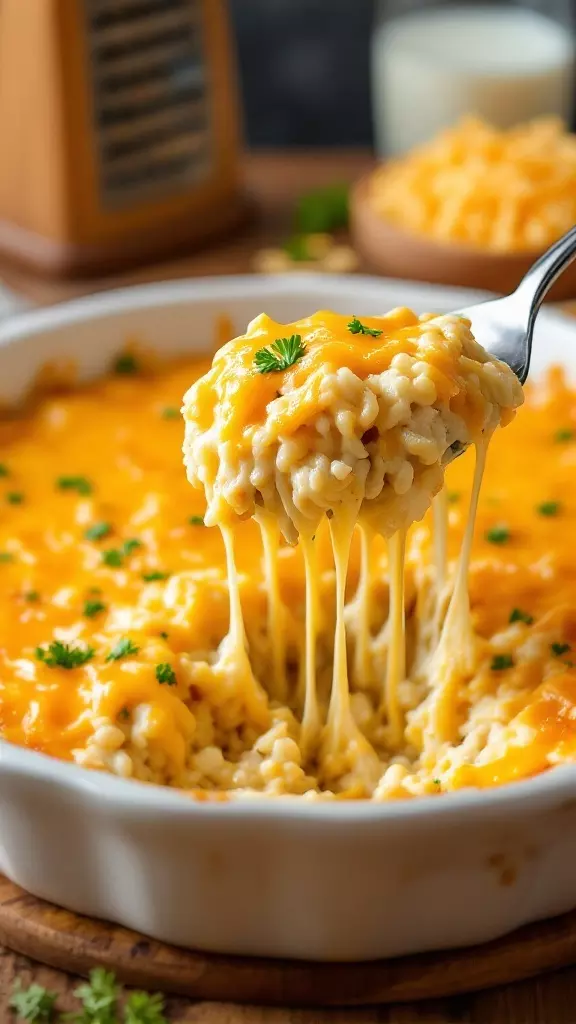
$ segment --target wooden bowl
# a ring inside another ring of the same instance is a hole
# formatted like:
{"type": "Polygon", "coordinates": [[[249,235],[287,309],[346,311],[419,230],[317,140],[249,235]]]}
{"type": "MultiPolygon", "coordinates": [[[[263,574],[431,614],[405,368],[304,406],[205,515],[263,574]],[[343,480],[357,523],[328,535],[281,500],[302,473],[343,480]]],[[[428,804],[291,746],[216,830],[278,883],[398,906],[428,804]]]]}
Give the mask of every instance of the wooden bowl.
{"type": "MultiPolygon", "coordinates": [[[[368,199],[369,177],[364,177],[353,187],[350,199],[350,224],[353,243],[359,255],[371,269],[386,276],[488,290],[503,294],[513,291],[525,273],[540,255],[541,251],[503,254],[491,252],[463,244],[440,243],[428,238],[407,232],[376,215],[368,199]]],[[[576,260],[564,273],[548,294],[554,302],[576,298],[576,260]]]]}

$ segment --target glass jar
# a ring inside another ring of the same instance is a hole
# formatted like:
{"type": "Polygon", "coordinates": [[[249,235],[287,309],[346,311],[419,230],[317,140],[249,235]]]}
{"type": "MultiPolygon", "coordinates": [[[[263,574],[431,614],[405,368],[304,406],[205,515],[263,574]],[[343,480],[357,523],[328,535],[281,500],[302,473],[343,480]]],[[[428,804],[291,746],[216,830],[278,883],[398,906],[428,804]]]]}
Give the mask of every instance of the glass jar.
{"type": "Polygon", "coordinates": [[[537,0],[533,3],[498,2],[482,3],[449,0],[379,0],[372,40],[372,96],[375,145],[380,156],[398,154],[423,142],[466,115],[475,115],[502,129],[537,117],[554,115],[571,124],[574,102],[575,39],[571,0],[537,0]]]}

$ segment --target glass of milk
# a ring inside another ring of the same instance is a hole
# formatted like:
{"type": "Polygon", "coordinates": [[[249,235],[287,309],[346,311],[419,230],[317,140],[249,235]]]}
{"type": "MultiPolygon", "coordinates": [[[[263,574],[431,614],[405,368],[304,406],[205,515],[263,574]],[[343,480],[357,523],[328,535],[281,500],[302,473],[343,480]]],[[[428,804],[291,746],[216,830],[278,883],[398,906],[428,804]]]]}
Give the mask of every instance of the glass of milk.
{"type": "Polygon", "coordinates": [[[574,104],[575,44],[570,0],[541,0],[529,6],[512,3],[419,2],[400,0],[380,0],[372,41],[372,90],[375,143],[380,156],[399,154],[425,141],[466,115],[476,115],[501,128],[542,116],[556,115],[571,123],[574,104]]]}

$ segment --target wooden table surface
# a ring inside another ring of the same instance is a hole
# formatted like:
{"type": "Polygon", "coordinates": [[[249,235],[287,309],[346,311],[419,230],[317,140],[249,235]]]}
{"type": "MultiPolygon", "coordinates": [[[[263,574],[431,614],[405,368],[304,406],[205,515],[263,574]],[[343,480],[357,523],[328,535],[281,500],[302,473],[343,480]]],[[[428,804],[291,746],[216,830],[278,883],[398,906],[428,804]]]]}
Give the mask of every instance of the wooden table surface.
{"type": "MultiPolygon", "coordinates": [[[[50,304],[80,295],[126,284],[191,276],[250,272],[254,253],[261,247],[278,244],[289,233],[294,202],[302,192],[317,186],[356,178],[370,167],[371,157],[367,151],[263,152],[246,157],[246,184],[257,205],[256,219],[247,229],[232,238],[187,257],[112,278],[93,281],[60,282],[37,278],[14,268],[0,267],[0,276],[8,286],[39,305],[50,304]]],[[[330,1011],[282,1009],[188,1002],[175,998],[167,1001],[169,1021],[193,1024],[576,1024],[576,971],[575,967],[535,979],[481,993],[428,1003],[330,1011]]],[[[64,1011],[77,1009],[78,1005],[72,994],[78,979],[33,963],[0,947],[0,1024],[12,1020],[7,1005],[16,978],[25,986],[34,981],[62,993],[58,1006],[64,1011]]]]}

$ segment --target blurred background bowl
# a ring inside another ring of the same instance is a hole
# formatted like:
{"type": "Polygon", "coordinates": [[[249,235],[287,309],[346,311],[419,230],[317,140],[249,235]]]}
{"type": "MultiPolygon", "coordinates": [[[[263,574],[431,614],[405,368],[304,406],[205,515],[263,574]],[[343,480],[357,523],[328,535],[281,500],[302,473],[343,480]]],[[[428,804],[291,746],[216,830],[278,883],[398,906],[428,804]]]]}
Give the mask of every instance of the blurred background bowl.
{"type": "MultiPolygon", "coordinates": [[[[482,289],[504,294],[513,291],[529,268],[542,253],[538,251],[500,253],[461,244],[440,243],[428,237],[407,232],[376,214],[369,198],[369,175],[356,183],[350,193],[350,229],[354,246],[361,259],[372,270],[386,276],[482,289]]],[[[576,262],[565,271],[550,293],[550,298],[556,302],[576,298],[576,262]]]]}

